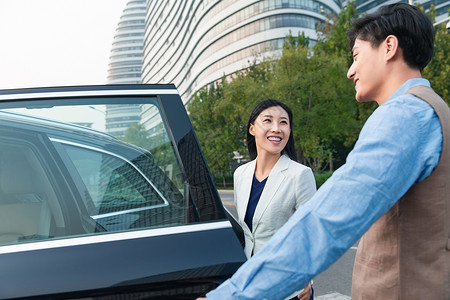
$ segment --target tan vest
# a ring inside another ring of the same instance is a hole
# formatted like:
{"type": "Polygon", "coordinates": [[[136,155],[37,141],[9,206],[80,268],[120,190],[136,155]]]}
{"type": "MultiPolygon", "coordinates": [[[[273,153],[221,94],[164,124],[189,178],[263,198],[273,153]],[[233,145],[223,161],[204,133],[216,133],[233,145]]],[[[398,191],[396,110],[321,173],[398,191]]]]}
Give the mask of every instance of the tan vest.
{"type": "Polygon", "coordinates": [[[352,300],[389,299],[400,299],[404,300],[421,299],[450,300],[450,282],[449,278],[450,268],[450,110],[447,104],[430,88],[423,86],[417,86],[407,91],[429,103],[434,109],[440,120],[443,134],[443,140],[441,156],[437,167],[428,178],[412,186],[402,198],[366,232],[359,244],[354,267],[352,289],[352,300]]]}

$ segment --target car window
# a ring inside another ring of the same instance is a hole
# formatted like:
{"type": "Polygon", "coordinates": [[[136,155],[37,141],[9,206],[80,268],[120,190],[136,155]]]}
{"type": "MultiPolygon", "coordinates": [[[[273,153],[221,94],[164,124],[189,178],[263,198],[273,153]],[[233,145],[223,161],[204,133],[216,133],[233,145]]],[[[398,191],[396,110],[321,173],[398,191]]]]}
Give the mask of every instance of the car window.
{"type": "Polygon", "coordinates": [[[112,155],[107,153],[66,145],[65,148],[71,159],[81,176],[89,192],[94,204],[96,217],[106,214],[144,207],[145,208],[150,208],[161,205],[167,205],[167,201],[161,196],[159,191],[153,187],[151,182],[131,164],[124,159],[112,155]]]}
{"type": "Polygon", "coordinates": [[[155,97],[148,97],[141,103],[142,99],[116,97],[112,99],[105,98],[57,100],[47,101],[34,101],[22,104],[25,108],[17,107],[0,110],[0,139],[2,129],[8,128],[8,134],[15,142],[8,146],[2,145],[2,177],[0,187],[0,224],[0,244],[14,243],[56,238],[181,225],[197,221],[191,217],[193,209],[189,200],[189,187],[182,171],[182,166],[167,123],[155,97]],[[26,183],[39,188],[34,191],[28,190],[26,183]],[[13,192],[21,195],[12,196],[13,192]]]}

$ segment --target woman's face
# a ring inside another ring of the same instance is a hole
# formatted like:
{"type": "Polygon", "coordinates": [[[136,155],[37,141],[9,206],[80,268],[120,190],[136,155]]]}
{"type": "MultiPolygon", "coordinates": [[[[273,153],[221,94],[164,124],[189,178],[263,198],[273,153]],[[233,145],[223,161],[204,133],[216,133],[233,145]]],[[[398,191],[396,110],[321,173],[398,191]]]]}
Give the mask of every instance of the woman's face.
{"type": "Polygon", "coordinates": [[[272,155],[276,154],[280,155],[287,143],[291,132],[289,116],[287,112],[280,106],[274,106],[268,108],[261,112],[254,122],[250,125],[249,130],[250,134],[254,136],[257,150],[258,156],[265,152],[272,155]]]}

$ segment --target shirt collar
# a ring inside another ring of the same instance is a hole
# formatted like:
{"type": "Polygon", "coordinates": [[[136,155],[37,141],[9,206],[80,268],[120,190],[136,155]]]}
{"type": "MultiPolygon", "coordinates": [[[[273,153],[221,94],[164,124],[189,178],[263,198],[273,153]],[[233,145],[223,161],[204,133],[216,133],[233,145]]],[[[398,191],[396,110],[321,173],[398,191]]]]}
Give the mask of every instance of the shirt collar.
{"type": "Polygon", "coordinates": [[[411,88],[415,86],[422,85],[430,87],[430,84],[428,80],[423,78],[414,78],[408,80],[399,87],[388,99],[388,101],[391,99],[393,99],[400,96],[404,94],[411,88]]]}

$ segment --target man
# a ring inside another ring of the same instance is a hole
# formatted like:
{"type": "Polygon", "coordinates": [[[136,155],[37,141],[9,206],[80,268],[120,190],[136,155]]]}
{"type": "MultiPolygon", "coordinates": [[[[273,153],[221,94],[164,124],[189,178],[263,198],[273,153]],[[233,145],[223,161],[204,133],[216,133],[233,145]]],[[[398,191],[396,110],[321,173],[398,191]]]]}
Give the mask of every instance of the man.
{"type": "Polygon", "coordinates": [[[263,248],[237,271],[232,278],[207,295],[208,299],[282,299],[309,281],[332,264],[365,233],[359,244],[353,277],[352,299],[450,299],[450,256],[449,251],[450,209],[450,111],[446,103],[429,88],[429,82],[421,77],[421,72],[431,59],[433,48],[433,27],[431,21],[415,7],[405,4],[393,4],[382,8],[376,13],[356,20],[348,34],[354,59],[347,76],[355,82],[356,97],[357,101],[375,101],[380,105],[366,123],[355,146],[344,165],[322,186],[310,201],[297,211],[263,248]]]}

